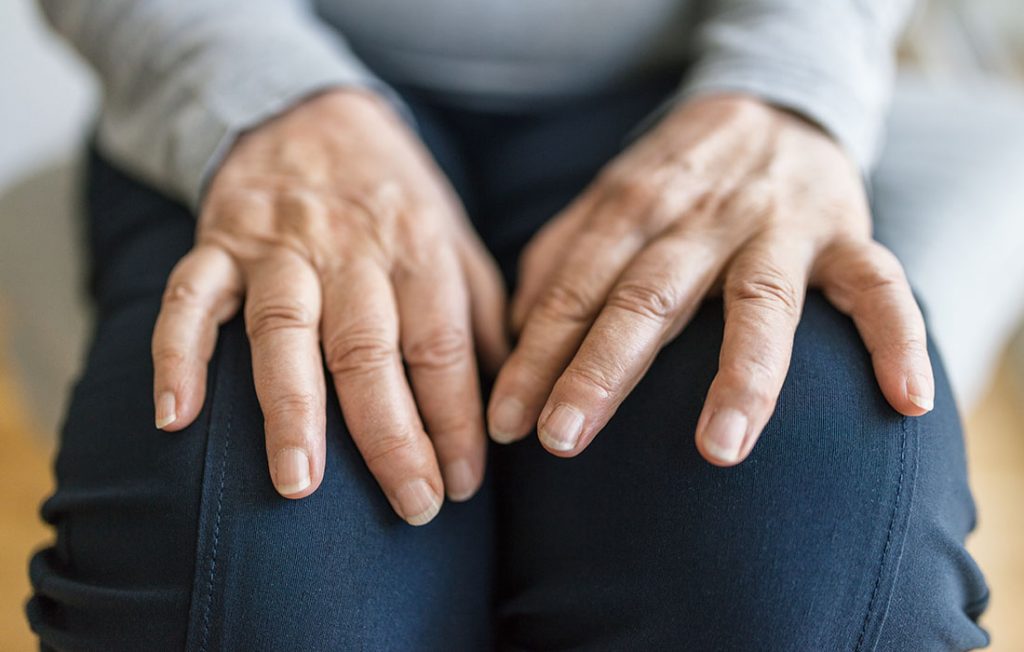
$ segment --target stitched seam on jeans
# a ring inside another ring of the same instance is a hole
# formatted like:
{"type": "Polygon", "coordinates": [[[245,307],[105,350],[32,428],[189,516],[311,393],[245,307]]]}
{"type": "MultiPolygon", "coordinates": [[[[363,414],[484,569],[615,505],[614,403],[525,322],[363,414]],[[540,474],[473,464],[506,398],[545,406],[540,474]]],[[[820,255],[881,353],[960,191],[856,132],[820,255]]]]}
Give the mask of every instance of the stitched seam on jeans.
{"type": "Polygon", "coordinates": [[[869,601],[867,611],[858,638],[855,650],[862,650],[868,627],[875,608],[875,604],[882,580],[886,561],[889,555],[904,482],[906,462],[907,436],[907,425],[910,419],[904,416],[901,420],[901,448],[899,474],[892,512],[882,553],[877,574],[869,601]]]}
{"type": "Polygon", "coordinates": [[[200,647],[200,652],[206,652],[210,631],[210,615],[212,608],[213,594],[220,534],[220,527],[222,514],[224,490],[226,478],[226,469],[228,446],[230,441],[233,410],[229,410],[225,430],[225,438],[223,447],[217,503],[212,542],[210,568],[208,576],[206,602],[203,613],[203,632],[200,647]]]}

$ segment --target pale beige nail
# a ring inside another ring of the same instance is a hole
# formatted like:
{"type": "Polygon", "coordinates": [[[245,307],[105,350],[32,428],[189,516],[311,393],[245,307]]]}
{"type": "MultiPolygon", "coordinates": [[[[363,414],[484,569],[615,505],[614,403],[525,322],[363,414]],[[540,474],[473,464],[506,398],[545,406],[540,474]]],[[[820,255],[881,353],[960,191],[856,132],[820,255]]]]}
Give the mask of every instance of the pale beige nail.
{"type": "Polygon", "coordinates": [[[558,404],[540,427],[538,434],[540,439],[544,445],[551,449],[559,451],[569,451],[575,448],[582,433],[584,422],[584,415],[576,408],[567,404],[558,404]]]}
{"type": "Polygon", "coordinates": [[[414,526],[424,525],[432,520],[440,510],[441,502],[439,498],[427,482],[421,478],[409,482],[397,490],[394,498],[398,504],[399,513],[408,523],[414,526]]]}
{"type": "Polygon", "coordinates": [[[457,459],[446,465],[444,469],[444,480],[447,494],[450,500],[457,502],[465,501],[475,493],[478,486],[477,479],[469,462],[464,459],[457,459]]]}
{"type": "Polygon", "coordinates": [[[310,465],[308,455],[300,448],[290,447],[279,450],[275,457],[275,486],[281,495],[290,496],[302,492],[311,485],[310,465]]]}
{"type": "Polygon", "coordinates": [[[703,447],[708,454],[720,461],[726,463],[733,463],[738,461],[744,440],[746,436],[749,422],[744,414],[734,409],[726,408],[715,412],[710,419],[702,434],[703,447]]]}
{"type": "Polygon", "coordinates": [[[492,413],[492,417],[489,422],[489,430],[491,438],[498,443],[510,443],[522,435],[523,423],[525,416],[525,406],[521,401],[513,397],[506,397],[499,401],[492,413]]]}
{"type": "Polygon", "coordinates": [[[908,399],[916,406],[926,411],[931,411],[934,407],[934,391],[932,388],[932,383],[924,376],[920,374],[912,374],[907,381],[907,385],[908,399]]]}
{"type": "Polygon", "coordinates": [[[173,392],[165,391],[159,395],[156,402],[155,409],[155,425],[157,429],[162,429],[171,424],[176,420],[176,400],[173,392]]]}

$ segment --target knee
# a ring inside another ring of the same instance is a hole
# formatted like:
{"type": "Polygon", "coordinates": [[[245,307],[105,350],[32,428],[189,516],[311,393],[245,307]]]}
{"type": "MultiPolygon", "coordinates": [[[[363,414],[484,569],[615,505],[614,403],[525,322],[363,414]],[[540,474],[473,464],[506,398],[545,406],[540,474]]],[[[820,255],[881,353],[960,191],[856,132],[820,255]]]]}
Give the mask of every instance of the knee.
{"type": "Polygon", "coordinates": [[[819,293],[810,293],[795,339],[791,367],[775,412],[749,460],[734,471],[736,480],[722,500],[745,504],[733,514],[744,523],[731,526],[744,534],[724,543],[739,566],[753,572],[763,586],[785,587],[788,605],[775,610],[768,623],[785,636],[831,636],[830,645],[853,641],[868,650],[888,632],[887,618],[895,618],[900,635],[913,637],[918,648],[941,638],[977,643],[978,628],[973,622],[986,594],[984,582],[962,544],[974,521],[974,508],[968,487],[959,414],[937,350],[931,349],[936,381],[936,409],[922,418],[904,418],[889,406],[879,390],[868,354],[851,321],[836,311],[819,293]],[[817,633],[803,619],[811,613],[813,622],[830,623],[817,633]]]}
{"type": "MultiPolygon", "coordinates": [[[[713,468],[698,455],[692,437],[703,396],[714,375],[722,325],[720,304],[704,307],[680,338],[668,346],[606,430],[579,459],[551,460],[534,444],[504,451],[498,469],[503,515],[513,526],[528,525],[506,549],[502,566],[515,585],[532,588],[512,595],[503,608],[519,620],[506,620],[519,633],[545,629],[544,612],[573,613],[570,605],[588,603],[590,611],[575,618],[605,632],[644,631],[652,641],[670,642],[689,632],[705,632],[709,647],[720,649],[868,649],[879,636],[893,597],[904,590],[899,569],[919,557],[954,557],[920,534],[938,528],[954,533],[944,546],[969,529],[970,513],[958,421],[944,376],[938,371],[939,409],[921,420],[902,417],[887,404],[876,385],[869,356],[852,324],[816,293],[809,295],[795,342],[791,368],[774,414],[749,459],[734,468],[713,468]],[[559,580],[543,577],[549,564],[557,564],[559,580]]],[[[943,607],[942,614],[958,607],[945,595],[921,595],[921,606],[943,607]]]]}
{"type": "Polygon", "coordinates": [[[65,423],[57,466],[58,489],[43,505],[42,515],[56,530],[56,542],[35,554],[29,568],[34,593],[27,607],[28,620],[44,646],[54,649],[149,649],[184,648],[194,565],[202,466],[203,442],[188,433],[174,437],[153,432],[145,370],[128,368],[116,382],[87,375],[74,394],[65,423]]]}
{"type": "Polygon", "coordinates": [[[938,353],[933,350],[937,391],[935,411],[921,418],[904,418],[889,406],[879,390],[869,356],[854,326],[819,294],[811,292],[795,338],[792,363],[775,412],[748,461],[733,469],[707,469],[701,475],[713,489],[703,490],[694,517],[707,531],[699,562],[707,608],[717,611],[715,627],[741,645],[770,640],[772,649],[908,649],[971,648],[985,641],[975,621],[987,594],[982,577],[962,546],[975,517],[966,478],[960,420],[938,353]]]}

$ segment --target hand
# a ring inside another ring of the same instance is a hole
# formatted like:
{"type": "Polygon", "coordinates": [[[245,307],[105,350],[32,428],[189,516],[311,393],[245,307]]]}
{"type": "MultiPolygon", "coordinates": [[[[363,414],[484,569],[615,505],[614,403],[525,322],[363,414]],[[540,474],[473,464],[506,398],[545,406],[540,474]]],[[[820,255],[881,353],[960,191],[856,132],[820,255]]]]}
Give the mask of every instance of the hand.
{"type": "Polygon", "coordinates": [[[264,415],[270,476],[280,495],[299,499],[315,491],[323,478],[325,459],[325,365],[332,374],[348,430],[396,512],[414,526],[428,522],[438,511],[445,488],[451,500],[466,500],[478,489],[483,473],[486,443],[473,337],[484,362],[496,368],[506,354],[503,282],[496,267],[472,231],[453,192],[424,149],[382,101],[357,91],[333,91],[318,96],[242,136],[213,180],[199,220],[195,248],[181,260],[170,276],[153,337],[157,427],[178,431],[194,421],[205,397],[206,368],[221,324],[236,312],[242,299],[258,399],[264,415]]]}
{"type": "Polygon", "coordinates": [[[728,467],[746,458],[773,411],[788,368],[794,336],[808,284],[819,287],[837,308],[852,317],[870,353],[878,381],[890,405],[905,415],[921,415],[932,408],[934,388],[923,320],[895,256],[872,240],[869,210],[858,172],[838,146],[818,128],[793,115],[744,96],[719,96],[694,101],[675,110],[643,139],[608,165],[592,185],[534,238],[521,258],[521,284],[513,300],[512,321],[522,337],[498,375],[488,411],[491,438],[504,443],[524,437],[536,423],[541,442],[555,456],[576,456],[591,442],[647,370],[661,347],[677,336],[706,294],[720,287],[725,301],[725,325],[718,372],[710,388],[695,432],[698,449],[710,463],[728,467]]]}

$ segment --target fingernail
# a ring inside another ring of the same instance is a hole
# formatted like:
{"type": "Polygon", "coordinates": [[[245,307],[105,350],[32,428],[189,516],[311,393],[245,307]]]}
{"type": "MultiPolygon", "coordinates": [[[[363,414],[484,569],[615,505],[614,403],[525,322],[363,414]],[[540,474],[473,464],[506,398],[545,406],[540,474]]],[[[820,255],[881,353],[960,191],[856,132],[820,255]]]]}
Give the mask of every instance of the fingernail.
{"type": "Polygon", "coordinates": [[[448,464],[444,470],[444,480],[448,497],[453,501],[459,502],[467,500],[474,494],[477,488],[477,481],[470,464],[464,459],[458,459],[448,464]]]}
{"type": "Polygon", "coordinates": [[[913,404],[922,409],[930,412],[934,406],[934,390],[931,382],[924,376],[920,374],[912,374],[907,381],[907,390],[909,399],[913,404]]]}
{"type": "Polygon", "coordinates": [[[156,402],[155,409],[155,425],[157,429],[162,429],[174,422],[176,419],[176,402],[175,395],[169,391],[165,391],[159,395],[156,402]]]}
{"type": "Polygon", "coordinates": [[[745,438],[748,425],[748,419],[742,412],[727,408],[716,411],[712,416],[704,431],[702,440],[705,451],[718,460],[729,463],[736,462],[739,458],[742,445],[745,438]]]}
{"type": "Polygon", "coordinates": [[[424,525],[433,519],[441,508],[440,500],[427,482],[421,479],[417,479],[409,482],[400,488],[396,493],[396,501],[399,507],[400,515],[410,524],[414,526],[424,525]]]}
{"type": "Polygon", "coordinates": [[[521,401],[513,397],[507,397],[500,400],[493,411],[489,426],[491,438],[498,443],[510,443],[520,436],[525,413],[525,406],[521,401]]]}
{"type": "Polygon", "coordinates": [[[286,496],[298,493],[308,488],[311,483],[309,459],[306,453],[298,448],[283,448],[275,455],[275,485],[279,493],[286,496]]]}
{"type": "Polygon", "coordinates": [[[583,428],[584,418],[583,414],[571,405],[559,404],[551,413],[539,429],[539,439],[549,448],[560,451],[569,451],[576,447],[583,428]]]}

